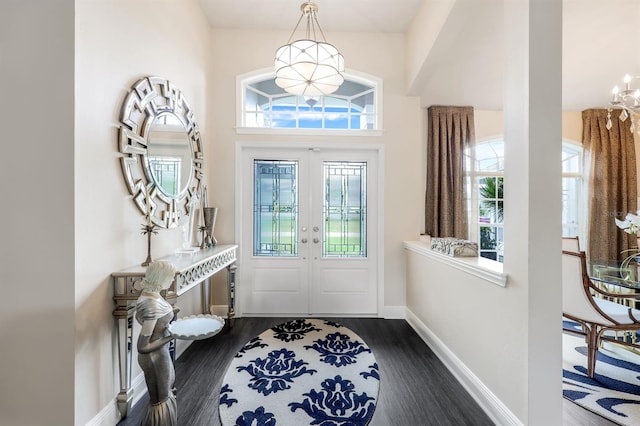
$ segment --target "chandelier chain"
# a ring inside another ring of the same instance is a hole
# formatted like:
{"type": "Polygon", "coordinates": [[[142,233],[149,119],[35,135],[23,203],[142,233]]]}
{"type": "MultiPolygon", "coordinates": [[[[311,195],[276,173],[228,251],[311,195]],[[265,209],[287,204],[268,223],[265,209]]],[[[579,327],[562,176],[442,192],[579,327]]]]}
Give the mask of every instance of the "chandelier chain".
{"type": "Polygon", "coordinates": [[[290,44],[294,36],[297,31],[300,24],[300,23],[304,17],[304,14],[302,14],[296,24],[287,42],[287,44],[290,44]]]}
{"type": "MultiPolygon", "coordinates": [[[[317,19],[317,17],[315,13],[313,14],[313,18],[321,35],[323,40],[326,42],[326,38],[322,29],[317,19]]],[[[315,26],[314,28],[314,39],[315,37],[315,26]]]]}

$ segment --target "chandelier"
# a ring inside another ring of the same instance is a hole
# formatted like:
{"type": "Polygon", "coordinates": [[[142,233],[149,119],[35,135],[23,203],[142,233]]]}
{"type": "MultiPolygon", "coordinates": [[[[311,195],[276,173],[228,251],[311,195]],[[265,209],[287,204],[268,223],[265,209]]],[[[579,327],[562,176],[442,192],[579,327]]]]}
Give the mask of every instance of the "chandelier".
{"type": "MultiPolygon", "coordinates": [[[[625,85],[622,92],[618,86],[614,86],[612,93],[612,97],[608,111],[606,127],[609,131],[612,127],[611,114],[614,109],[620,109],[621,111],[618,117],[620,120],[624,122],[634,114],[636,114],[636,118],[640,112],[640,89],[631,89],[631,83],[632,77],[628,74],[624,76],[623,81],[625,85]]],[[[631,126],[631,132],[634,132],[634,123],[632,117],[631,126]]],[[[640,128],[637,129],[640,133],[640,128]]]]}
{"type": "Polygon", "coordinates": [[[275,83],[287,92],[295,95],[308,97],[325,95],[335,92],[344,81],[344,58],[333,45],[327,43],[323,32],[318,22],[316,15],[318,8],[315,3],[308,1],[300,6],[302,13],[289,39],[286,44],[277,49],[275,57],[275,83]],[[290,42],[303,19],[306,21],[306,29],[305,38],[290,42]],[[316,32],[322,36],[322,41],[317,41],[316,32]]]}

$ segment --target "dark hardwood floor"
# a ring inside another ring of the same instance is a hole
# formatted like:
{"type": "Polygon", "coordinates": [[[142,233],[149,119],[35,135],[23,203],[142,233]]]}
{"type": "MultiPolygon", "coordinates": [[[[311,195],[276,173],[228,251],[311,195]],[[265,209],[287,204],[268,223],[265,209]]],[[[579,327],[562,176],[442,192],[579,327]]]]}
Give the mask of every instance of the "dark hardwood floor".
{"type": "MultiPolygon", "coordinates": [[[[372,349],[379,366],[381,382],[377,406],[370,426],[489,425],[493,423],[429,348],[404,320],[390,320],[367,318],[330,318],[350,328],[361,337],[372,349]]],[[[175,362],[178,411],[178,423],[185,426],[220,425],[218,410],[219,390],[226,370],[233,357],[245,343],[265,330],[291,318],[238,318],[230,329],[226,328],[222,333],[209,339],[194,342],[175,362]]],[[[565,400],[564,405],[565,425],[604,426],[614,424],[565,400]]],[[[138,425],[148,400],[143,398],[118,425],[123,426],[138,425]]]]}

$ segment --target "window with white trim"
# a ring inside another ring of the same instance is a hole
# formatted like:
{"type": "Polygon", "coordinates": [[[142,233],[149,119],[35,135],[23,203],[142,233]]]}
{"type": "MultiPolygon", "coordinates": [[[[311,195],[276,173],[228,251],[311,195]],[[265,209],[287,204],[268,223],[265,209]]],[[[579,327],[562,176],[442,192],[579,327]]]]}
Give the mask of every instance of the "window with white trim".
{"type": "MultiPolygon", "coordinates": [[[[467,152],[467,170],[469,170],[468,182],[470,190],[469,207],[469,239],[478,242],[479,256],[503,262],[504,258],[504,227],[503,223],[504,191],[504,142],[501,138],[477,142],[474,152],[467,152]]],[[[582,157],[583,151],[581,145],[572,141],[562,140],[562,199],[563,203],[562,218],[563,236],[584,236],[585,215],[583,187],[582,157]]]]}
{"type": "Polygon", "coordinates": [[[237,126],[243,128],[308,129],[336,129],[358,131],[380,129],[381,82],[372,77],[368,78],[347,74],[344,82],[337,91],[329,95],[310,97],[291,95],[275,84],[273,73],[259,74],[239,77],[240,97],[237,126]]]}
{"type": "Polygon", "coordinates": [[[562,237],[573,237],[577,236],[584,242],[585,230],[586,214],[583,178],[583,149],[580,143],[564,140],[562,150],[562,201],[563,205],[562,218],[562,237]]]}
{"type": "Polygon", "coordinates": [[[467,155],[467,168],[470,172],[468,184],[470,189],[470,199],[469,208],[470,212],[469,229],[470,239],[478,242],[479,256],[502,262],[504,255],[504,234],[503,217],[504,195],[503,187],[504,181],[504,143],[502,139],[495,139],[476,143],[474,152],[467,155]]]}

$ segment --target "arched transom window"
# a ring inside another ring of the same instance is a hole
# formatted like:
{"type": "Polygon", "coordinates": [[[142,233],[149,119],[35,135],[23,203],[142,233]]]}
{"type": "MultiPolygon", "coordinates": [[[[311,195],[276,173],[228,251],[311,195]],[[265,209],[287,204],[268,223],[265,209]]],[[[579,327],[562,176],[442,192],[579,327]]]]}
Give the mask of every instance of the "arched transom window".
{"type": "Polygon", "coordinates": [[[275,84],[273,72],[238,77],[238,86],[240,96],[238,122],[239,128],[301,129],[336,129],[354,131],[380,130],[381,81],[371,77],[366,78],[352,75],[345,75],[345,80],[338,90],[330,95],[311,97],[291,95],[275,84]]]}

